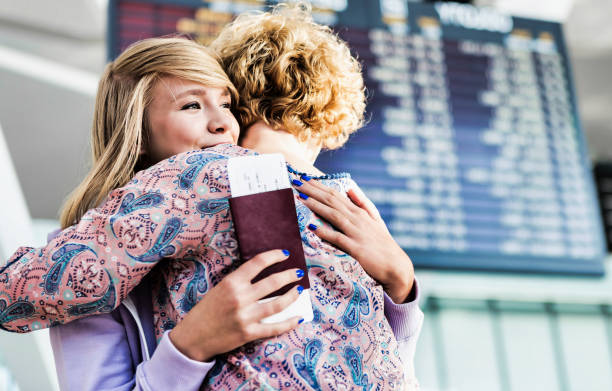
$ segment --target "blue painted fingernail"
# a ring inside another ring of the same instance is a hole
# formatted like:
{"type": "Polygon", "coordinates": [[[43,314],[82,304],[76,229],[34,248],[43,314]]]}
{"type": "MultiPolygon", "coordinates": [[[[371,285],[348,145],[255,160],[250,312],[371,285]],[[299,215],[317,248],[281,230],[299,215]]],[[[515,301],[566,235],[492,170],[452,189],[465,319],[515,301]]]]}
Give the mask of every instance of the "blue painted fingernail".
{"type": "Polygon", "coordinates": [[[318,227],[316,225],[312,224],[308,224],[308,228],[313,231],[315,231],[318,227]]]}
{"type": "Polygon", "coordinates": [[[283,251],[282,249],[282,251],[285,256],[289,256],[290,254],[289,250],[284,249],[283,251]]]}
{"type": "Polygon", "coordinates": [[[301,294],[304,289],[301,285],[298,285],[297,288],[299,294],[301,294]]]}
{"type": "Polygon", "coordinates": [[[292,182],[294,185],[299,187],[299,186],[303,185],[303,182],[300,181],[296,179],[293,179],[292,182]]]}
{"type": "Polygon", "coordinates": [[[305,199],[303,200],[307,200],[309,197],[309,196],[300,192],[299,194],[300,198],[305,199]]]}
{"type": "Polygon", "coordinates": [[[304,275],[304,271],[300,269],[299,268],[296,272],[298,278],[302,278],[304,275]]]}
{"type": "Polygon", "coordinates": [[[301,324],[304,320],[302,317],[298,322],[298,324],[301,324]]]}
{"type": "Polygon", "coordinates": [[[309,176],[305,174],[304,174],[300,177],[305,181],[310,181],[312,178],[309,176]]]}

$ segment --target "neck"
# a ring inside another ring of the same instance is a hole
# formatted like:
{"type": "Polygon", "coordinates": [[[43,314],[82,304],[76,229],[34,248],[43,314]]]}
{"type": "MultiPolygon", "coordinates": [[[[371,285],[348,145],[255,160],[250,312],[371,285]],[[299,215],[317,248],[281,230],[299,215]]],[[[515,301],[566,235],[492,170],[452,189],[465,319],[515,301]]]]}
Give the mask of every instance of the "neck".
{"type": "Polygon", "coordinates": [[[289,164],[294,168],[299,171],[317,175],[324,174],[313,165],[320,151],[320,146],[317,144],[301,142],[292,134],[281,129],[274,129],[260,120],[247,129],[241,141],[241,146],[263,154],[268,153],[281,153],[289,164]]]}

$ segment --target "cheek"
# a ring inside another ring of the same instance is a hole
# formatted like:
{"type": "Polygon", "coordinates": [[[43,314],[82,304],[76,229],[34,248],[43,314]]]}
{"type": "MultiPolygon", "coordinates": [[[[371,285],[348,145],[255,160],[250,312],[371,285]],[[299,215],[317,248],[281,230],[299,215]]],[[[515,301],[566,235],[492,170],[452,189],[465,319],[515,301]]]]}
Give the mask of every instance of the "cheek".
{"type": "Polygon", "coordinates": [[[166,142],[173,144],[182,143],[191,143],[197,138],[197,131],[193,118],[184,118],[184,116],[176,115],[178,116],[171,116],[165,124],[165,135],[166,142]]]}
{"type": "Polygon", "coordinates": [[[196,136],[192,130],[184,124],[181,118],[175,118],[157,124],[152,131],[153,139],[153,148],[160,154],[163,159],[173,155],[190,150],[195,143],[196,136]]]}

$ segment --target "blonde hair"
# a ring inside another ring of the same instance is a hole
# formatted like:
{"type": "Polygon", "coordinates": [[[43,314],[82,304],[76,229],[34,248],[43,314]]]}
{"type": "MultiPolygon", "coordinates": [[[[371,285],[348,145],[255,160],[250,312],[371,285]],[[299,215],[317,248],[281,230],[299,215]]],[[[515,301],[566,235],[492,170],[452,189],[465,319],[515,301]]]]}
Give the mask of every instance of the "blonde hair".
{"type": "Polygon", "coordinates": [[[352,56],[348,47],[329,27],[315,23],[312,19],[309,6],[302,3],[294,6],[280,5],[270,12],[247,13],[239,15],[237,19],[224,28],[209,47],[217,52],[228,75],[238,90],[240,97],[236,112],[241,125],[245,128],[260,120],[275,128],[281,128],[297,136],[300,141],[313,141],[328,149],[338,148],[346,142],[350,135],[364,124],[365,92],[360,63],[352,56]]]}
{"type": "Polygon", "coordinates": [[[142,169],[155,162],[148,162],[146,156],[141,155],[140,151],[147,146],[148,128],[146,110],[152,98],[151,94],[156,81],[161,77],[172,76],[200,83],[206,86],[228,88],[235,103],[237,99],[237,94],[235,89],[212,52],[197,43],[183,38],[174,37],[145,39],[131,45],[113,61],[106,66],[98,86],[91,136],[92,167],[86,177],[67,199],[61,211],[60,220],[63,229],[77,223],[87,210],[95,207],[107,196],[110,191],[127,183],[134,176],[136,169],[142,169]]]}

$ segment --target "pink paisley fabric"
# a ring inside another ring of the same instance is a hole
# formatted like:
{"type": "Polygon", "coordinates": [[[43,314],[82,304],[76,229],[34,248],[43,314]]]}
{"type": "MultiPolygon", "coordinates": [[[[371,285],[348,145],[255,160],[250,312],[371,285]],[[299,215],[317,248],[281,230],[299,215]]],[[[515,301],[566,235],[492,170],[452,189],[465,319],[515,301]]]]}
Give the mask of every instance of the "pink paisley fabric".
{"type": "MultiPolygon", "coordinates": [[[[139,173],[125,186],[112,192],[99,208],[89,211],[77,225],[65,230],[44,248],[20,248],[0,269],[0,325],[7,330],[24,332],[67,322],[84,316],[112,311],[148,272],[153,276],[154,320],[157,337],[173,327],[201,298],[206,292],[240,264],[228,200],[230,193],[226,169],[228,157],[254,153],[234,145],[221,145],[202,151],[193,151],[175,156],[139,173]]],[[[310,223],[323,224],[296,198],[297,213],[311,284],[311,298],[315,315],[315,320],[277,337],[253,342],[220,357],[203,384],[202,389],[289,390],[396,390],[405,386],[396,340],[384,314],[384,298],[382,288],[368,276],[356,260],[323,242],[305,227],[310,223]]],[[[343,192],[355,184],[347,174],[321,180],[343,192]]]]}

